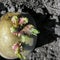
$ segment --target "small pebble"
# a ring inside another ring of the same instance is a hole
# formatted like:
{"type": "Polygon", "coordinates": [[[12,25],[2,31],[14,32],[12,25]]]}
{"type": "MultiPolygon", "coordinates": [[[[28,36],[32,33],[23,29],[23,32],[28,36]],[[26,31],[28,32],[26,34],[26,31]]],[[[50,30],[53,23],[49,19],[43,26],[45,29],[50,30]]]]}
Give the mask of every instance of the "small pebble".
{"type": "Polygon", "coordinates": [[[8,8],[9,13],[10,12],[14,12],[15,10],[16,9],[12,6],[11,8],[8,8]]]}
{"type": "Polygon", "coordinates": [[[3,10],[2,12],[1,10],[1,14],[5,14],[7,12],[3,10]]]}

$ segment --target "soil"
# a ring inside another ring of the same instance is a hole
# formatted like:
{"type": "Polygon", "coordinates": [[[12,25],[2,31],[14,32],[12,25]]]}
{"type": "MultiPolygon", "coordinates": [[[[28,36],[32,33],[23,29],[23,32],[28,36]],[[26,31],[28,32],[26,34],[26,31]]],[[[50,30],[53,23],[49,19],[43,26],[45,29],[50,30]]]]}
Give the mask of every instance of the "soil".
{"type": "MultiPolygon", "coordinates": [[[[3,1],[5,0],[1,0],[2,2],[1,4],[0,2],[1,7],[0,5],[0,13],[1,11],[0,16],[1,16],[7,12],[13,11],[11,12],[15,11],[16,12],[17,11],[22,12],[20,11],[27,12],[34,18],[34,19],[36,23],[37,27],[37,28],[40,32],[40,34],[38,36],[37,43],[35,48],[32,52],[27,58],[29,59],[27,60],[60,60],[60,52],[59,54],[60,50],[60,29],[59,31],[60,27],[60,20],[59,22],[60,18],[60,10],[56,8],[56,5],[55,8],[50,6],[52,6],[52,4],[49,5],[50,2],[53,2],[50,0],[44,0],[45,1],[45,5],[43,1],[43,0],[36,0],[38,1],[34,0],[30,0],[26,1],[28,0],[22,0],[24,1],[20,0],[22,1],[16,0],[10,0],[12,1],[8,0],[10,1],[7,0],[3,1]],[[47,3],[49,4],[46,4],[47,3]]],[[[7,60],[1,57],[0,58],[0,59],[7,60]]],[[[54,0],[54,5],[56,2],[55,0],[54,0]]],[[[58,0],[57,0],[57,3],[59,3],[58,0]]],[[[18,60],[20,59],[15,59],[18,60]]]]}

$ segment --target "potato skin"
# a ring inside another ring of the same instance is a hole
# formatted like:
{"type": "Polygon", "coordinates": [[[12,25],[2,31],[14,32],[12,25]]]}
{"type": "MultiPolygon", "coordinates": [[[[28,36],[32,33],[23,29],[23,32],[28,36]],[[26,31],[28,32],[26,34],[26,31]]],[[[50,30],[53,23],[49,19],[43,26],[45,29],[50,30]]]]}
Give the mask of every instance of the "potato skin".
{"type": "Polygon", "coordinates": [[[10,17],[14,16],[15,15],[19,15],[19,13],[8,13],[4,15],[3,15],[0,20],[0,50],[1,56],[2,56],[9,59],[16,58],[17,58],[17,57],[12,49],[12,45],[20,40],[21,39],[15,36],[11,33],[10,28],[12,25],[12,21],[11,23],[10,17]]]}
{"type": "MultiPolygon", "coordinates": [[[[8,59],[13,59],[17,58],[17,57],[14,52],[12,48],[13,44],[17,43],[17,42],[22,40],[18,37],[12,34],[10,30],[10,26],[11,28],[12,26],[13,25],[11,21],[11,17],[16,15],[17,17],[19,15],[20,17],[20,13],[15,13],[17,12],[13,13],[15,12],[12,13],[8,12],[7,14],[3,15],[0,19],[0,55],[5,58],[8,59]]],[[[24,51],[20,53],[22,53],[22,55],[27,56],[28,56],[30,52],[34,49],[36,43],[37,37],[36,36],[34,37],[27,37],[29,38],[25,40],[24,51]]],[[[31,18],[31,23],[32,21],[34,26],[35,24],[35,23],[31,18]]],[[[28,14],[27,13],[27,15],[28,15],[28,14]]]]}

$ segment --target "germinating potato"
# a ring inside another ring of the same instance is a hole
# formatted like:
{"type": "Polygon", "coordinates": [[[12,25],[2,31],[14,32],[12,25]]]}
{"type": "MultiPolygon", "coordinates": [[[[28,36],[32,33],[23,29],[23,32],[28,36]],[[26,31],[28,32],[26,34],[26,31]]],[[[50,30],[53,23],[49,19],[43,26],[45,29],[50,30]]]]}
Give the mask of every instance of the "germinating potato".
{"type": "MultiPolygon", "coordinates": [[[[8,59],[12,59],[17,58],[17,57],[12,48],[13,44],[19,41],[21,41],[21,39],[20,38],[16,36],[11,33],[10,28],[13,24],[11,21],[11,17],[16,15],[16,16],[20,15],[20,13],[16,13],[12,12],[14,13],[7,13],[0,18],[0,55],[3,57],[8,59]]],[[[27,39],[25,41],[26,44],[24,46],[24,51],[22,52],[21,53],[26,56],[27,54],[28,56],[28,53],[32,50],[33,50],[36,40],[37,39],[35,39],[31,37],[27,37],[27,39]]]]}

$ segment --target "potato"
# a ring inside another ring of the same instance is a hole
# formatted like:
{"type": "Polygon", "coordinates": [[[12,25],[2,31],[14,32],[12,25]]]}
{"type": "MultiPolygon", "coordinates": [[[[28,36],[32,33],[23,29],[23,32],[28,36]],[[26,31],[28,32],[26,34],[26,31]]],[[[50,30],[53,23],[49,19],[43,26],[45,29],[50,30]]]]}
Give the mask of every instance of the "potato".
{"type": "MultiPolygon", "coordinates": [[[[12,49],[13,44],[21,40],[20,39],[20,38],[16,36],[11,33],[10,28],[12,26],[11,17],[15,15],[20,15],[20,13],[13,13],[15,12],[11,13],[10,12],[8,13],[7,13],[0,18],[0,55],[5,58],[9,59],[13,59],[17,58],[17,57],[12,49]]],[[[26,56],[27,55],[29,54],[31,50],[33,50],[35,42],[33,41],[35,41],[34,38],[29,37],[27,41],[26,39],[26,45],[24,47],[24,52],[21,53],[26,56]]]]}

